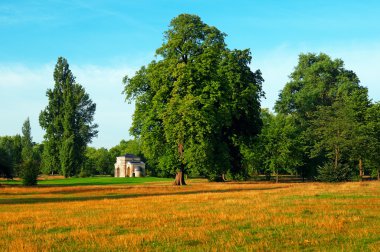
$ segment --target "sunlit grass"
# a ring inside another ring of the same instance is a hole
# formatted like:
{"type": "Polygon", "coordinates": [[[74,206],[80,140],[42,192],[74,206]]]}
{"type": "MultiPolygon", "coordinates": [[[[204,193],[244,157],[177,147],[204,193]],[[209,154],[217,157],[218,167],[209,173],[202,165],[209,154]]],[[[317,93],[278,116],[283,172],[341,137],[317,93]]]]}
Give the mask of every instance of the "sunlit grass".
{"type": "Polygon", "coordinates": [[[0,186],[0,251],[14,250],[27,251],[139,251],[149,250],[182,251],[216,251],[264,250],[359,251],[380,251],[380,182],[374,182],[330,184],[314,183],[307,184],[217,183],[190,182],[186,187],[173,187],[169,181],[142,185],[76,186],[47,186],[32,188],[13,186],[0,186]]]}

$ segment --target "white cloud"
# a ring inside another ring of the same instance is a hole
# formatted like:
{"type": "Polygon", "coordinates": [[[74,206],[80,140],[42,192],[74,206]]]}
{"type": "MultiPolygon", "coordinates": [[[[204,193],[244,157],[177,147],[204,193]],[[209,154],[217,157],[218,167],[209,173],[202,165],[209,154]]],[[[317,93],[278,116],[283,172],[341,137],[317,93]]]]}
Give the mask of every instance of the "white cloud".
{"type": "Polygon", "coordinates": [[[12,64],[8,65],[4,64],[0,64],[0,88],[9,88],[11,87],[16,88],[26,86],[31,82],[34,83],[45,83],[51,79],[52,74],[53,70],[53,66],[48,64],[37,68],[29,68],[23,65],[17,64],[12,64]]]}

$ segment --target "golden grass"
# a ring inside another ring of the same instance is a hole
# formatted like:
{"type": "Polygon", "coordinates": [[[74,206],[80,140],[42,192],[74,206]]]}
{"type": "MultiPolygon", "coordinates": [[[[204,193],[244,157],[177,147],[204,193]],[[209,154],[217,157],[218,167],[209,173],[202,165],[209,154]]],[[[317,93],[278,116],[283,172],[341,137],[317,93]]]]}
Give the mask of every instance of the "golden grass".
{"type": "Polygon", "coordinates": [[[264,251],[302,250],[323,251],[380,251],[380,182],[372,182],[331,184],[316,183],[301,184],[231,183],[210,183],[190,181],[187,187],[175,187],[168,184],[158,184],[127,186],[120,185],[114,186],[39,187],[33,188],[10,186],[0,187],[0,251],[183,251],[264,251]]]}

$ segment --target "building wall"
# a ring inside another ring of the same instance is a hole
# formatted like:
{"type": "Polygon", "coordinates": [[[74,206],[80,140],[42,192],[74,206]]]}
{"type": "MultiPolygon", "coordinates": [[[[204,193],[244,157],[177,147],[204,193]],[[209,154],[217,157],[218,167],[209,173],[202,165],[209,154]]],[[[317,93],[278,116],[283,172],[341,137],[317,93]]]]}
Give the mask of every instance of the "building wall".
{"type": "Polygon", "coordinates": [[[141,159],[137,157],[133,158],[130,158],[123,156],[116,158],[115,168],[115,172],[114,176],[117,177],[133,177],[134,172],[136,177],[143,177],[146,175],[145,170],[145,166],[144,162],[141,162],[141,159]],[[142,171],[135,171],[137,167],[141,167],[140,170],[142,171]]]}

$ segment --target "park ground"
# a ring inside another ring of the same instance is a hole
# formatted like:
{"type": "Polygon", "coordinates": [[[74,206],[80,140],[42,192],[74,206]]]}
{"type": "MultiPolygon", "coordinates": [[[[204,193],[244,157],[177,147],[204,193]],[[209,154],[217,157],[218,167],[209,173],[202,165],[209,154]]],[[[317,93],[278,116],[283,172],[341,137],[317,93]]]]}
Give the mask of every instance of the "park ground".
{"type": "Polygon", "coordinates": [[[40,181],[37,187],[23,187],[15,182],[0,181],[0,251],[209,251],[292,251],[296,250],[317,251],[380,251],[380,181],[371,181],[332,184],[318,183],[210,183],[203,180],[188,180],[188,185],[181,187],[172,186],[172,180],[153,178],[103,178],[79,179],[68,180],[60,179],[40,181]]]}

